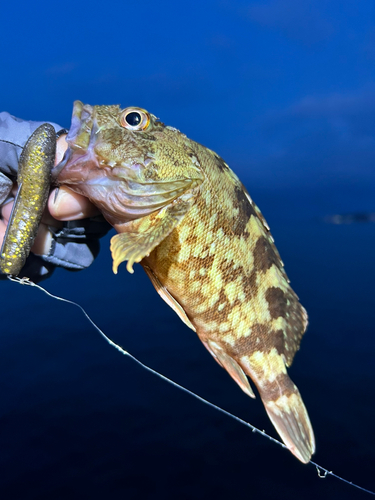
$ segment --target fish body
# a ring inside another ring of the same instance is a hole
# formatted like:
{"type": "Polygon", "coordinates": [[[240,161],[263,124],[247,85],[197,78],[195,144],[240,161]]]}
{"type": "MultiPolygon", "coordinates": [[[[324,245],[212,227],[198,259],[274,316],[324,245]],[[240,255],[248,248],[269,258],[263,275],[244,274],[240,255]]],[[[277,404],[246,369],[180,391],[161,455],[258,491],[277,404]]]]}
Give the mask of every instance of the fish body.
{"type": "Polygon", "coordinates": [[[127,261],[127,270],[133,273],[133,264],[140,262],[160,295],[198,336],[215,359],[232,377],[247,395],[255,397],[247,377],[254,382],[270,418],[287,447],[303,462],[308,462],[315,448],[314,436],[307,412],[296,385],[289,378],[286,368],[291,364],[307,325],[307,315],[290,285],[265,219],[236,175],[216,153],[191,140],[174,128],[166,126],[142,108],[121,108],[117,106],[89,106],[77,101],[74,106],[71,128],[67,138],[69,149],[57,181],[86,196],[99,207],[106,218],[118,232],[111,240],[114,273],[121,262],[127,261]]]}
{"type": "Polygon", "coordinates": [[[29,138],[22,151],[19,162],[17,179],[18,189],[14,204],[0,253],[0,269],[5,274],[17,276],[25,263],[36,236],[43,212],[47,202],[51,181],[51,171],[54,165],[56,146],[56,135],[53,125],[46,123],[38,127],[29,138]]]}

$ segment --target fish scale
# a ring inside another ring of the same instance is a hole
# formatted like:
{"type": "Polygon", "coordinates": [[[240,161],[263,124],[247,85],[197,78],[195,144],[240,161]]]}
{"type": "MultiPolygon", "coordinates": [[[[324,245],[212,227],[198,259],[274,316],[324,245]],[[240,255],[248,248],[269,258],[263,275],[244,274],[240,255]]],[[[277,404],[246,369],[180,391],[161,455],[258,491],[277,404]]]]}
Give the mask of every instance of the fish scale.
{"type": "Polygon", "coordinates": [[[215,359],[229,374],[247,395],[255,397],[247,376],[255,384],[269,417],[286,445],[299,460],[307,464],[315,450],[314,436],[307,412],[299,392],[287,373],[307,326],[307,314],[291,287],[267,224],[261,213],[236,175],[220,156],[171,127],[167,127],[154,116],[141,108],[112,106],[92,106],[76,101],[73,111],[72,127],[67,138],[69,148],[57,181],[90,198],[118,233],[111,241],[114,273],[122,261],[127,261],[127,270],[132,273],[134,264],[140,262],[160,295],[189,328],[194,330],[202,342],[215,359]],[[132,182],[131,203],[126,187],[132,182]],[[140,125],[134,124],[134,116],[138,116],[140,125]]]}

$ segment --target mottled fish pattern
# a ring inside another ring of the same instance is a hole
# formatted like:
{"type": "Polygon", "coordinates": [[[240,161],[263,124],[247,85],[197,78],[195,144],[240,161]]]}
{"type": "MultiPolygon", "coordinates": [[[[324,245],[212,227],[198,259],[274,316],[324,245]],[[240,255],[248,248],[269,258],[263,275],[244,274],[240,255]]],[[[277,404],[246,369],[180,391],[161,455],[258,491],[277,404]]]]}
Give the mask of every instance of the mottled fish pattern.
{"type": "Polygon", "coordinates": [[[232,377],[247,395],[255,397],[247,376],[254,382],[270,418],[287,447],[302,462],[308,462],[315,448],[313,432],[306,409],[297,388],[287,373],[307,325],[307,315],[290,285],[266,221],[237,176],[216,153],[191,140],[174,128],[166,126],[142,108],[121,108],[117,106],[89,106],[77,101],[74,108],[71,128],[67,139],[69,147],[58,181],[86,196],[100,208],[106,218],[118,232],[110,241],[115,273],[121,262],[127,261],[127,270],[133,273],[133,264],[140,262],[160,295],[198,336],[215,359],[232,377]]]}

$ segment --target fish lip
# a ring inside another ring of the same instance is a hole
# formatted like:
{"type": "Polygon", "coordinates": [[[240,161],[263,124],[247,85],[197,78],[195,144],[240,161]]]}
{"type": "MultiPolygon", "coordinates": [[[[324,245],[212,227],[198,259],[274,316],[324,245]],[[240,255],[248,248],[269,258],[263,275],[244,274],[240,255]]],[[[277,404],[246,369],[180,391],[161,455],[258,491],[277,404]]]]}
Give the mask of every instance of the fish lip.
{"type": "Polygon", "coordinates": [[[90,121],[93,115],[94,107],[88,104],[84,104],[80,101],[76,100],[73,105],[73,108],[71,124],[66,140],[69,145],[73,145],[73,142],[82,128],[82,125],[90,121]]]}
{"type": "Polygon", "coordinates": [[[73,166],[86,156],[98,164],[97,155],[95,148],[97,144],[97,134],[99,129],[94,112],[94,107],[76,100],[73,105],[71,125],[67,135],[66,140],[68,147],[61,162],[52,169],[52,182],[59,185],[59,176],[67,165],[73,166]],[[77,143],[77,137],[84,132],[84,137],[88,136],[88,143],[81,144],[77,143]]]}
{"type": "Polygon", "coordinates": [[[85,151],[93,146],[99,128],[96,120],[94,106],[84,104],[80,101],[74,101],[70,128],[66,137],[66,141],[71,149],[78,152],[80,150],[85,151]],[[77,142],[77,137],[84,138],[83,142],[77,142]],[[88,141],[86,144],[86,139],[88,136],[88,141]]]}

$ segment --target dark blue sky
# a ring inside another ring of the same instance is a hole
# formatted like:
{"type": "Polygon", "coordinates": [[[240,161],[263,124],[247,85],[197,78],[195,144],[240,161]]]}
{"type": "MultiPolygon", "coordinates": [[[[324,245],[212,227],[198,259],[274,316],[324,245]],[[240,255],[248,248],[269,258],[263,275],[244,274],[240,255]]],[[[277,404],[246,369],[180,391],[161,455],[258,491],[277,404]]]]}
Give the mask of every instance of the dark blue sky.
{"type": "Polygon", "coordinates": [[[89,103],[119,103],[124,106],[137,105],[150,110],[165,122],[179,128],[192,138],[219,152],[244,179],[265,187],[272,183],[282,188],[297,184],[304,187],[321,184],[352,183],[355,179],[371,181],[375,156],[375,140],[373,134],[375,122],[375,7],[372,1],[328,1],[315,0],[227,1],[185,2],[159,1],[94,3],[67,1],[55,5],[39,0],[31,2],[8,3],[2,7],[2,17],[8,21],[2,24],[2,74],[0,107],[18,116],[33,119],[50,119],[69,126],[72,103],[76,98],[89,103]]]}
{"type": "MultiPolygon", "coordinates": [[[[306,402],[317,437],[316,460],[335,472],[373,489],[374,439],[374,246],[374,224],[330,225],[322,223],[323,215],[375,210],[375,2],[368,0],[355,1],[297,0],[177,2],[165,1],[46,2],[21,0],[2,4],[0,108],[22,118],[54,121],[69,128],[73,101],[79,99],[90,104],[117,104],[142,106],[199,142],[218,152],[241,178],[267,218],[294,287],[309,312],[310,326],[290,372],[306,402]]],[[[174,499],[226,498],[355,499],[361,497],[354,490],[333,480],[319,480],[313,467],[303,466],[281,449],[143,373],[106,345],[77,313],[16,284],[2,283],[2,319],[0,341],[0,470],[0,496],[6,500],[17,498],[71,500],[82,498],[174,499]]],[[[199,342],[157,296],[138,265],[132,277],[123,270],[113,277],[107,238],[100,256],[87,271],[72,274],[59,269],[45,285],[54,292],[81,302],[108,334],[146,362],[185,385],[275,435],[259,401],[249,401],[209,357],[199,342]]]]}

